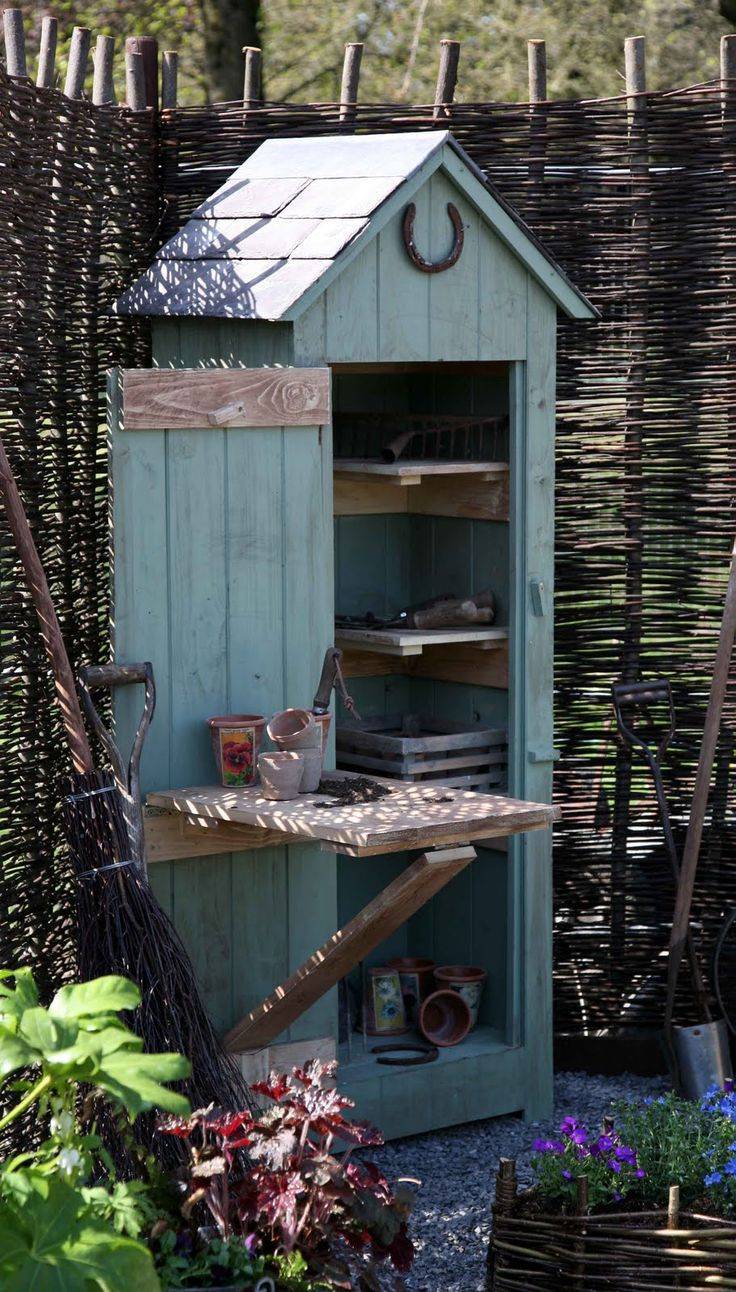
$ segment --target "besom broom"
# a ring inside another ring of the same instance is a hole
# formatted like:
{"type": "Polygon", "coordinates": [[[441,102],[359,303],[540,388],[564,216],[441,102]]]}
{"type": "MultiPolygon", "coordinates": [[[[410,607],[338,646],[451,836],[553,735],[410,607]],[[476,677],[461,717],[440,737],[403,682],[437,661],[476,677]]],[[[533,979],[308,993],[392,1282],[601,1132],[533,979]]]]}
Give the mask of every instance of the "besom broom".
{"type": "Polygon", "coordinates": [[[79,971],[83,980],[103,974],[124,974],[137,982],[143,1001],[132,1022],[147,1049],[157,1052],[168,1050],[184,1053],[191,1063],[191,1076],[182,1087],[195,1107],[214,1104],[236,1110],[252,1105],[251,1094],[233,1060],[225,1053],[202,1002],[193,968],[178,934],[152,892],[145,873],[141,816],[137,788],[137,764],[145,731],[153,711],[153,679],[150,665],[110,666],[85,671],[87,695],[91,685],[144,681],[148,698],[127,772],[109,734],[95,722],[112,760],[116,779],[94,768],[74,678],[47,582],[4,446],[0,438],[0,488],[7,519],[22,564],[51,666],[73,770],[64,808],[64,820],[78,884],[78,941],[79,971]]]}

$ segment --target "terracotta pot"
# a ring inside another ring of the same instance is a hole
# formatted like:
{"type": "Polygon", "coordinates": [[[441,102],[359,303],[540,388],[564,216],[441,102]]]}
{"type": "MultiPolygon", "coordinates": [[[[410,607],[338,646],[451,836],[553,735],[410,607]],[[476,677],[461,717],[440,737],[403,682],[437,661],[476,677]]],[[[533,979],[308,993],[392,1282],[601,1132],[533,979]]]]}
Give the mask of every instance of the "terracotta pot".
{"type": "Polygon", "coordinates": [[[470,1010],[473,1028],[477,1025],[480,1003],[483,990],[487,977],[487,973],[481,966],[447,965],[436,967],[434,975],[438,988],[447,988],[457,991],[464,999],[468,1005],[470,1010]]]}
{"type": "Polygon", "coordinates": [[[293,750],[320,747],[322,742],[322,729],[311,713],[303,709],[292,708],[278,713],[271,718],[267,728],[269,737],[278,748],[284,750],[293,750]]]}
{"type": "Polygon", "coordinates": [[[211,718],[208,722],[213,752],[222,784],[226,786],[239,787],[255,784],[257,763],[266,719],[262,716],[253,714],[233,714],[211,718]]]}
{"type": "Polygon", "coordinates": [[[389,967],[395,969],[399,974],[407,1021],[411,1024],[416,1024],[420,1005],[432,991],[435,962],[425,958],[397,957],[388,961],[389,967]]]}
{"type": "Polygon", "coordinates": [[[262,796],[270,800],[282,801],[295,799],[299,795],[304,768],[303,754],[296,751],[278,751],[260,755],[258,762],[262,796]]]}
{"type": "Polygon", "coordinates": [[[364,1004],[364,1030],[366,1034],[374,1036],[394,1036],[408,1031],[399,976],[398,972],[386,966],[375,966],[368,969],[366,978],[364,1004]]]}
{"type": "Polygon", "coordinates": [[[323,762],[323,750],[320,746],[299,751],[303,760],[303,773],[300,788],[300,793],[311,793],[317,790],[321,778],[323,762]]]}
{"type": "Polygon", "coordinates": [[[463,997],[452,989],[444,989],[434,992],[421,1004],[419,1016],[419,1028],[423,1036],[431,1043],[439,1047],[450,1047],[458,1044],[464,1040],[471,1029],[471,1015],[469,1007],[463,997]]]}

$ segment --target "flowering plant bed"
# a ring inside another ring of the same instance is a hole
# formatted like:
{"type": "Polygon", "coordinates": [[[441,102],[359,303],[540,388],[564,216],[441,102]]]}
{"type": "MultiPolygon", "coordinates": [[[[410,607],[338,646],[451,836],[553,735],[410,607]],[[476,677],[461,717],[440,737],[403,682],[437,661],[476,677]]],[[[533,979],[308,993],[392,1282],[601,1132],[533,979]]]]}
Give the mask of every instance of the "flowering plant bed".
{"type": "Polygon", "coordinates": [[[736,1287],[736,1095],[730,1090],[710,1092],[698,1105],[669,1094],[641,1105],[621,1104],[599,1133],[592,1134],[571,1116],[564,1119],[556,1136],[535,1141],[532,1163],[538,1180],[534,1187],[517,1195],[515,1163],[505,1159],[500,1164],[488,1265],[487,1292],[536,1289],[550,1292],[604,1288],[665,1292],[700,1292],[715,1286],[736,1287]]]}

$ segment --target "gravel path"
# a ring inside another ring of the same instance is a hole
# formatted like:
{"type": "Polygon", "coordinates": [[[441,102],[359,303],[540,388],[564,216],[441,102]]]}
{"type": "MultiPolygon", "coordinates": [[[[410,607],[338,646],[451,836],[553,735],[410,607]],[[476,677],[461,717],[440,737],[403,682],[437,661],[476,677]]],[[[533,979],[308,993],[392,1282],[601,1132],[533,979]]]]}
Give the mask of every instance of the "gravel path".
{"type": "Polygon", "coordinates": [[[498,1158],[504,1156],[517,1158],[517,1174],[521,1187],[531,1184],[530,1151],[532,1140],[554,1130],[563,1116],[572,1113],[592,1129],[599,1126],[613,1099],[640,1098],[665,1089],[664,1081],[625,1075],[613,1078],[592,1077],[581,1073],[561,1073],[555,1077],[555,1103],[552,1121],[528,1125],[512,1116],[477,1122],[435,1133],[394,1141],[370,1156],[390,1178],[407,1177],[422,1181],[413,1215],[412,1234],[418,1252],[406,1287],[413,1292],[483,1292],[491,1207],[498,1158]]]}

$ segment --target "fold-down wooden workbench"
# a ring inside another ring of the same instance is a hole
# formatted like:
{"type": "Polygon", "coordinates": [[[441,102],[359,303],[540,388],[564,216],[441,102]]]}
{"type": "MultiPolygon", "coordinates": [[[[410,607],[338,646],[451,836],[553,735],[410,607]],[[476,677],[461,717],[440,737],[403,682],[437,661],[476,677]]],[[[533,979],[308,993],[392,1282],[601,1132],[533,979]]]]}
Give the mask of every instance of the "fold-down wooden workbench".
{"type": "MultiPolygon", "coordinates": [[[[259,832],[266,847],[279,832],[295,841],[318,840],[326,848],[357,858],[415,849],[423,850],[398,876],[226,1035],[227,1046],[235,1051],[268,1044],[477,857],[471,842],[549,827],[556,815],[554,807],[505,797],[423,785],[402,785],[385,781],[392,793],[379,801],[347,806],[334,804],[323,794],[303,795],[292,801],[274,802],[262,798],[259,787],[240,789],[201,787],[148,794],[148,805],[180,816],[183,828],[208,833],[223,826],[231,841],[233,829],[243,828],[249,848],[257,847],[259,832]]],[[[162,827],[160,817],[148,820],[149,847],[162,827]]]]}

